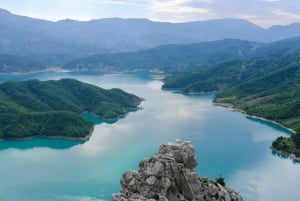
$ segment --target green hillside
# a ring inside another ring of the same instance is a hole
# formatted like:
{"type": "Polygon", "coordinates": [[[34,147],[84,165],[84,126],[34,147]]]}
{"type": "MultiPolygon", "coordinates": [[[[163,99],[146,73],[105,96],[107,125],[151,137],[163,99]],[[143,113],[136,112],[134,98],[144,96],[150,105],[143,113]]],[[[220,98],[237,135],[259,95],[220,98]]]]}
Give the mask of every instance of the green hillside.
{"type": "Polygon", "coordinates": [[[210,92],[216,92],[216,97],[214,101],[221,104],[229,104],[236,108],[244,110],[247,114],[257,116],[276,121],[294,130],[298,133],[287,139],[281,138],[272,143],[274,148],[291,153],[294,153],[300,157],[300,75],[300,52],[295,51],[292,53],[287,53],[278,55],[252,59],[248,61],[235,61],[219,64],[205,70],[196,70],[172,76],[166,78],[163,88],[167,89],[174,88],[180,88],[183,93],[210,92]]]}
{"type": "Polygon", "coordinates": [[[126,108],[136,108],[141,101],[139,97],[125,92],[119,89],[104,90],[104,89],[72,79],[63,79],[58,81],[46,81],[32,80],[21,82],[7,82],[0,84],[0,138],[8,139],[11,138],[21,138],[35,136],[60,136],[78,138],[82,138],[88,135],[93,127],[92,123],[82,118],[81,114],[86,111],[101,116],[106,119],[110,119],[117,118],[121,115],[126,114],[126,108]]]}
{"type": "Polygon", "coordinates": [[[45,66],[41,63],[39,62],[35,59],[31,59],[27,57],[10,55],[0,55],[0,73],[5,73],[18,72],[20,73],[34,71],[44,69],[45,66]]]}
{"type": "Polygon", "coordinates": [[[252,58],[275,55],[280,55],[294,51],[300,47],[300,37],[296,37],[266,44],[236,39],[227,39],[215,41],[176,45],[165,45],[154,48],[142,50],[135,52],[109,53],[103,54],[97,54],[85,57],[63,54],[37,54],[24,56],[0,55],[0,73],[23,72],[29,72],[46,69],[47,67],[60,66],[72,70],[97,70],[110,72],[113,71],[125,71],[146,70],[159,69],[168,72],[177,72],[200,68],[204,69],[226,61],[239,60],[246,60],[252,58]]]}
{"type": "Polygon", "coordinates": [[[154,48],[142,50],[141,51],[109,54],[98,54],[79,59],[66,63],[63,67],[73,70],[91,69],[96,70],[110,71],[114,70],[123,71],[127,71],[139,69],[145,70],[158,69],[168,72],[174,72],[187,71],[193,69],[207,69],[207,68],[223,62],[235,60],[247,60],[253,58],[276,55],[280,56],[280,55],[292,52],[300,48],[300,37],[295,37],[267,44],[241,40],[235,39],[226,39],[222,40],[181,45],[165,45],[154,48]]]}
{"type": "Polygon", "coordinates": [[[205,64],[214,64],[217,62],[227,61],[235,59],[242,59],[252,54],[252,51],[264,44],[234,39],[226,39],[224,40],[183,45],[166,45],[155,48],[134,52],[110,54],[101,54],[95,55],[72,61],[64,65],[65,68],[72,69],[88,69],[109,70],[113,69],[122,70],[128,70],[139,69],[148,70],[156,68],[166,71],[183,71],[194,66],[190,64],[195,64],[200,65],[205,64]]]}

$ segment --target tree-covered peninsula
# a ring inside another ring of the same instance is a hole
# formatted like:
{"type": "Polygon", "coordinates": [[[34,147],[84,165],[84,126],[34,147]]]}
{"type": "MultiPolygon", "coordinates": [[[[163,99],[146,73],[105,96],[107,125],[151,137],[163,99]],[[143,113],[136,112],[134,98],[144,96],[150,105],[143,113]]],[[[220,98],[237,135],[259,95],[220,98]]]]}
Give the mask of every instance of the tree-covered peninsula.
{"type": "Polygon", "coordinates": [[[137,108],[142,99],[132,94],[129,94],[119,89],[114,89],[106,90],[99,87],[88,84],[72,79],[62,79],[57,81],[46,81],[32,80],[21,82],[6,82],[0,84],[0,139],[20,139],[37,136],[54,137],[62,137],[78,139],[87,139],[93,128],[93,124],[82,117],[82,112],[89,112],[99,116],[105,119],[114,119],[126,114],[126,108],[137,108]]]}
{"type": "Polygon", "coordinates": [[[287,154],[293,154],[297,157],[300,157],[300,51],[294,51],[292,52],[286,52],[264,57],[251,59],[247,61],[239,61],[239,60],[217,64],[208,68],[199,68],[192,71],[174,75],[166,78],[163,87],[164,89],[178,88],[184,93],[192,93],[215,92],[216,94],[214,101],[219,104],[229,105],[235,108],[243,110],[249,115],[260,117],[277,122],[285,126],[294,130],[295,134],[288,138],[281,137],[274,141],[272,145],[274,150],[287,154]]]}

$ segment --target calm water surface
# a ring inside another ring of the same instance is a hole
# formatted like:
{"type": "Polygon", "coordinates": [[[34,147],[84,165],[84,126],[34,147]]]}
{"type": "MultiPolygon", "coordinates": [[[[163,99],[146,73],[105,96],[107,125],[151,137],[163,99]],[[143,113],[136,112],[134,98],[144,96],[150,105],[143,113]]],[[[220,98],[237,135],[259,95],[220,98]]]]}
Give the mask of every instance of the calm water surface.
{"type": "Polygon", "coordinates": [[[87,201],[110,200],[112,193],[118,192],[120,188],[119,181],[123,172],[130,169],[137,169],[140,160],[157,152],[160,144],[177,139],[188,140],[192,141],[196,149],[199,165],[196,170],[203,176],[214,178],[220,174],[224,176],[227,184],[239,190],[246,201],[267,201],[300,200],[300,165],[293,163],[290,159],[282,158],[272,154],[269,146],[276,137],[290,134],[269,123],[247,119],[240,113],[212,105],[212,95],[187,96],[160,89],[162,82],[146,74],[101,74],[93,72],[67,73],[48,72],[26,75],[0,75],[0,81],[35,79],[47,80],[70,77],[106,88],[118,87],[147,99],[140,105],[145,109],[134,112],[113,124],[100,122],[95,126],[95,130],[90,140],[86,142],[46,139],[34,139],[26,141],[6,141],[0,142],[0,201],[87,201]]]}

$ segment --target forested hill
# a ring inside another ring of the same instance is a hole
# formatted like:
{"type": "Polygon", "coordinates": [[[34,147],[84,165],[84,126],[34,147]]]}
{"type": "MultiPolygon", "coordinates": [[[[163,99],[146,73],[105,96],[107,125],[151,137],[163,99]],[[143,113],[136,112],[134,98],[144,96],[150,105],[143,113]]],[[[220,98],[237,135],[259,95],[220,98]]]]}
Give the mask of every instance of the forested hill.
{"type": "Polygon", "coordinates": [[[300,47],[300,37],[296,37],[267,44],[241,40],[237,39],[227,39],[215,41],[181,45],[165,45],[154,48],[133,52],[106,54],[98,54],[74,60],[70,56],[58,55],[47,56],[45,55],[40,55],[36,57],[28,56],[22,56],[0,55],[0,73],[23,72],[28,72],[45,69],[51,64],[56,63],[60,63],[64,60],[73,60],[70,62],[64,64],[64,68],[71,70],[83,70],[118,71],[127,71],[160,69],[166,72],[171,72],[184,71],[200,67],[206,68],[209,66],[226,61],[236,60],[234,59],[245,60],[252,58],[280,54],[289,53],[300,47]]]}
{"type": "Polygon", "coordinates": [[[19,72],[17,73],[31,72],[40,70],[45,69],[45,65],[39,62],[35,59],[33,59],[26,57],[22,56],[6,55],[0,55],[0,73],[14,73],[19,72]]]}
{"type": "Polygon", "coordinates": [[[282,54],[294,51],[300,47],[300,37],[295,37],[267,44],[241,40],[237,39],[227,39],[215,41],[181,45],[165,45],[150,49],[143,50],[135,52],[108,54],[103,54],[95,55],[75,60],[64,65],[64,67],[73,70],[91,69],[98,70],[107,70],[105,71],[117,70],[121,71],[141,69],[145,70],[158,69],[168,72],[186,71],[195,68],[206,68],[212,65],[227,61],[238,60],[246,60],[251,58],[282,54]]]}
{"type": "Polygon", "coordinates": [[[264,45],[261,43],[246,41],[235,39],[226,39],[222,40],[183,45],[166,45],[150,49],[143,50],[136,52],[109,54],[103,54],[95,55],[80,59],[75,60],[64,65],[65,68],[72,69],[99,69],[97,70],[106,69],[128,70],[137,69],[141,69],[148,70],[156,68],[166,71],[182,71],[192,67],[193,64],[199,65],[206,64],[215,64],[213,63],[237,59],[242,59],[249,56],[259,47],[264,45]]]}
{"type": "Polygon", "coordinates": [[[106,119],[111,119],[116,118],[126,114],[126,108],[136,108],[141,101],[139,97],[125,92],[119,89],[104,90],[104,89],[72,79],[63,79],[56,81],[46,81],[32,80],[21,82],[7,82],[0,84],[0,138],[4,139],[29,137],[36,136],[43,136],[56,137],[54,136],[77,138],[84,138],[89,135],[93,127],[92,123],[82,118],[81,113],[88,112],[101,116],[106,119]]]}
{"type": "Polygon", "coordinates": [[[246,61],[233,61],[219,64],[207,69],[198,69],[193,71],[175,75],[166,78],[163,88],[180,88],[185,93],[207,92],[216,91],[216,97],[215,102],[225,104],[229,104],[236,108],[244,110],[247,114],[257,116],[276,121],[298,132],[288,139],[281,138],[272,144],[278,149],[293,153],[300,157],[300,51],[294,51],[291,53],[285,53],[267,57],[257,58],[246,61]]]}

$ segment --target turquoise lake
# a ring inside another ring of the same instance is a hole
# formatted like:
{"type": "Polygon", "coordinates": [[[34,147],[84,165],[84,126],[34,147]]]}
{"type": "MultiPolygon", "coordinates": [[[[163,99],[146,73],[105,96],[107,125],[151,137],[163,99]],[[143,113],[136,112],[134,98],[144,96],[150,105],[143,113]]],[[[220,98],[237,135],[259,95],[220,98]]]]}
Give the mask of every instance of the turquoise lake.
{"type": "Polygon", "coordinates": [[[120,189],[119,181],[123,172],[132,169],[137,169],[140,160],[157,152],[161,143],[179,139],[193,141],[199,163],[197,170],[200,175],[207,177],[214,178],[222,174],[225,178],[226,184],[240,191],[245,201],[271,201],[300,200],[300,164],[293,161],[273,154],[269,147],[274,139],[279,136],[287,136],[289,133],[275,125],[266,122],[248,119],[243,114],[212,104],[213,95],[207,95],[187,96],[170,91],[161,91],[162,81],[156,76],[152,76],[146,73],[132,74],[103,74],[95,72],[46,72],[24,75],[0,75],[0,81],[17,81],[31,79],[50,80],[48,79],[73,78],[105,88],[120,88],[144,98],[146,100],[140,106],[144,108],[135,112],[131,112],[125,117],[114,123],[97,122],[92,137],[87,142],[47,139],[35,139],[24,141],[0,141],[0,201],[90,201],[111,200],[111,193],[117,193],[120,189]]]}

